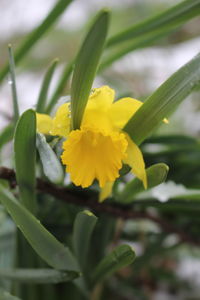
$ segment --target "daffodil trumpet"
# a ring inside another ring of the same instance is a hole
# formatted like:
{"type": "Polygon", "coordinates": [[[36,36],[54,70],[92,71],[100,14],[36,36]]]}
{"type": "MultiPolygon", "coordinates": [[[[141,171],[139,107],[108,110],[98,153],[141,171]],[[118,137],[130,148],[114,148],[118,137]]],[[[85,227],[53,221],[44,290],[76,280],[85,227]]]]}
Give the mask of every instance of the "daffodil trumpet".
{"type": "Polygon", "coordinates": [[[142,102],[132,98],[128,97],[120,99],[114,102],[115,93],[114,90],[107,86],[103,86],[93,90],[88,100],[80,128],[75,130],[70,130],[70,103],[62,104],[58,109],[54,118],[44,114],[37,114],[37,127],[38,131],[45,134],[56,135],[66,138],[63,144],[63,152],[61,156],[62,163],[66,166],[66,170],[70,175],[71,180],[74,184],[83,188],[89,187],[96,178],[101,189],[100,198],[101,202],[111,194],[113,184],[119,176],[119,171],[124,163],[128,164],[131,168],[131,172],[143,182],[144,188],[147,188],[147,178],[143,156],[139,148],[123,129],[126,124],[129,120],[140,107],[142,102]]]}

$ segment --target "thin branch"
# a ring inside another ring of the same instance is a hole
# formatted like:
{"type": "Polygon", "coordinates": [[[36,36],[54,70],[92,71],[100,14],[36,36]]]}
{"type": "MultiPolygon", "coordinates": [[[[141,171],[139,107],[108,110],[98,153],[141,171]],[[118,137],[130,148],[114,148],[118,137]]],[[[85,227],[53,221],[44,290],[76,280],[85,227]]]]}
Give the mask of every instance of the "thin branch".
{"type": "MultiPolygon", "coordinates": [[[[110,215],[114,217],[119,217],[123,219],[147,219],[152,221],[160,226],[165,232],[177,234],[182,242],[189,243],[200,247],[200,241],[194,239],[189,235],[185,232],[177,228],[166,220],[157,216],[142,211],[135,211],[129,206],[124,206],[112,203],[99,203],[97,199],[97,193],[92,193],[90,194],[84,191],[78,192],[74,190],[65,187],[61,187],[41,179],[37,179],[37,190],[44,193],[51,195],[67,203],[87,207],[97,213],[105,213],[110,215]]],[[[16,185],[16,179],[14,170],[4,167],[0,167],[0,179],[4,179],[9,181],[12,187],[16,185]]]]}

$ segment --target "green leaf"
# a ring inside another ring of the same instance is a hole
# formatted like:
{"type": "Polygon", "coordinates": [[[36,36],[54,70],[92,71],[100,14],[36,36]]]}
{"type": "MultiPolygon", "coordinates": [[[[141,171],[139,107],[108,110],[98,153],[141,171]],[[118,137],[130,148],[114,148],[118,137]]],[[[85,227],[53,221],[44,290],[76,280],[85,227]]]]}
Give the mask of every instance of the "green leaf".
{"type": "Polygon", "coordinates": [[[136,144],[139,144],[149,135],[162,123],[162,120],[175,110],[175,109],[193,90],[200,82],[200,54],[199,54],[181,68],[175,73],[154,92],[145,102],[141,107],[128,122],[125,126],[124,129],[130,136],[136,144]]]}
{"type": "Polygon", "coordinates": [[[110,38],[106,46],[108,50],[106,54],[100,67],[100,71],[106,67],[121,57],[130,52],[142,48],[147,47],[151,45],[159,39],[172,33],[181,25],[200,14],[200,0],[186,0],[155,16],[134,25],[121,32],[118,33],[110,38]],[[113,48],[110,50],[111,46],[113,48]]]}
{"type": "Polygon", "coordinates": [[[46,141],[46,139],[44,135],[39,133],[37,135],[37,147],[40,157],[43,168],[44,173],[50,181],[57,184],[62,182],[64,177],[63,169],[61,164],[59,160],[54,152],[50,146],[46,141]]]}
{"type": "Polygon", "coordinates": [[[173,144],[182,146],[187,145],[197,145],[198,143],[198,142],[194,137],[181,134],[174,134],[170,135],[163,135],[153,136],[146,140],[145,143],[162,144],[173,145],[175,145],[173,144]]]}
{"type": "Polygon", "coordinates": [[[20,299],[19,298],[12,295],[8,292],[4,290],[1,288],[0,289],[0,300],[22,300],[20,299]]]}
{"type": "Polygon", "coordinates": [[[94,271],[92,278],[93,278],[94,282],[97,282],[102,280],[106,278],[105,277],[109,276],[113,273],[124,267],[129,265],[132,264],[135,258],[135,253],[133,249],[128,245],[121,245],[117,247],[114,250],[104,258],[102,260],[97,266],[94,271]]]}
{"type": "Polygon", "coordinates": [[[131,40],[122,45],[121,44],[117,47],[112,48],[112,49],[105,53],[104,57],[100,66],[99,71],[101,71],[110,65],[115,61],[116,61],[126,54],[135,50],[140,49],[151,46],[152,45],[161,38],[171,33],[172,32],[168,29],[169,30],[158,30],[155,32],[144,35],[145,36],[138,37],[133,40],[131,40]]]}
{"type": "MultiPolygon", "coordinates": [[[[156,199],[163,203],[169,201],[171,202],[171,199],[175,200],[179,199],[181,201],[185,199],[190,201],[193,200],[199,200],[200,198],[200,189],[189,189],[184,186],[185,185],[180,184],[176,184],[176,183],[172,181],[164,182],[161,186],[156,188],[152,190],[146,191],[136,196],[137,200],[146,199],[156,199]]],[[[197,206],[198,205],[198,201],[196,201],[197,206]]]]}
{"type": "Polygon", "coordinates": [[[78,277],[80,274],[76,272],[72,271],[59,271],[51,269],[2,269],[1,267],[0,272],[0,278],[12,280],[21,282],[39,284],[56,284],[62,282],[71,281],[78,277]]]}
{"type": "Polygon", "coordinates": [[[161,31],[168,29],[173,29],[189,20],[194,17],[200,15],[200,0],[186,0],[176,5],[157,15],[139,23],[111,37],[108,41],[107,46],[110,47],[122,42],[139,37],[144,39],[144,35],[151,33],[151,34],[158,30],[161,31]]]}
{"type": "MultiPolygon", "coordinates": [[[[58,0],[55,5],[44,20],[43,20],[41,24],[32,31],[22,43],[20,47],[17,50],[15,54],[15,63],[17,64],[30,50],[42,37],[50,28],[64,11],[65,11],[66,7],[73,1],[71,0],[58,0]]],[[[2,81],[8,72],[9,68],[7,64],[0,73],[0,81],[2,81]]]]}
{"type": "Polygon", "coordinates": [[[195,214],[199,215],[200,209],[199,201],[200,197],[196,198],[197,194],[195,195],[190,195],[188,194],[185,198],[173,198],[168,201],[164,202],[159,201],[150,195],[145,195],[147,196],[146,198],[143,192],[142,194],[138,194],[137,197],[138,199],[136,200],[131,204],[134,209],[145,209],[149,207],[157,208],[161,211],[170,211],[174,213],[180,214],[184,213],[187,215],[190,213],[194,215],[195,214]]]}
{"type": "Polygon", "coordinates": [[[13,138],[14,132],[14,124],[10,123],[12,124],[10,124],[4,128],[0,134],[0,149],[13,138]]]}
{"type": "Polygon", "coordinates": [[[51,98],[50,99],[49,103],[45,111],[45,113],[49,114],[51,111],[53,107],[56,103],[57,102],[59,97],[61,96],[64,89],[66,85],[67,81],[68,81],[72,71],[74,63],[74,61],[70,62],[72,63],[67,64],[63,71],[59,81],[51,98]]]}
{"type": "Polygon", "coordinates": [[[17,121],[19,117],[19,110],[18,105],[17,92],[15,76],[15,64],[12,49],[11,45],[8,46],[9,60],[10,78],[10,82],[12,93],[13,106],[14,114],[14,122],[18,122],[17,121]]]}
{"type": "Polygon", "coordinates": [[[81,47],[79,52],[75,63],[75,67],[72,80],[71,95],[72,124],[72,129],[78,129],[80,126],[85,107],[91,90],[92,85],[98,66],[101,55],[104,47],[105,41],[107,34],[109,22],[109,12],[106,10],[102,10],[98,15],[94,23],[88,33],[81,47]]]}
{"type": "Polygon", "coordinates": [[[90,244],[91,236],[92,234],[97,221],[97,217],[92,213],[89,211],[84,211],[77,214],[74,224],[73,235],[73,241],[74,251],[76,256],[79,263],[83,270],[87,263],[87,259],[88,249],[90,244]]]}
{"type": "Polygon", "coordinates": [[[15,133],[14,138],[15,164],[16,172],[16,176],[17,182],[19,186],[20,197],[20,201],[31,211],[35,213],[36,209],[35,184],[36,185],[35,171],[36,157],[36,116],[34,111],[30,109],[24,112],[20,118],[17,124],[15,133]]]}
{"type": "MultiPolygon", "coordinates": [[[[2,205],[1,204],[0,217],[0,242],[1,240],[0,247],[0,269],[3,268],[12,268],[14,263],[16,252],[15,254],[16,246],[16,227],[14,223],[12,221],[7,215],[7,213],[2,205]]],[[[5,287],[8,287],[7,283],[6,285],[2,285],[5,287]]]]}
{"type": "MultiPolygon", "coordinates": [[[[153,165],[146,170],[147,174],[147,178],[148,188],[149,189],[158,185],[164,182],[166,179],[169,169],[167,165],[163,163],[153,165]]],[[[134,179],[127,183],[122,191],[116,197],[117,202],[120,202],[124,204],[128,204],[134,201],[134,195],[138,194],[144,190],[142,183],[139,179],[135,178],[134,179]]]]}
{"type": "Polygon", "coordinates": [[[49,88],[51,80],[58,62],[58,59],[54,59],[56,60],[53,60],[48,69],[44,77],[43,81],[39,95],[37,104],[36,109],[37,112],[40,113],[44,113],[45,111],[45,104],[47,99],[48,93],[49,88]]]}
{"type": "Polygon", "coordinates": [[[12,194],[1,185],[0,186],[0,200],[6,209],[13,219],[16,224],[30,244],[40,257],[49,265],[54,268],[58,270],[71,271],[78,271],[77,262],[68,248],[63,246],[50,232],[46,230],[39,220],[35,218],[33,214],[32,214],[19,202],[16,199],[12,194]]]}

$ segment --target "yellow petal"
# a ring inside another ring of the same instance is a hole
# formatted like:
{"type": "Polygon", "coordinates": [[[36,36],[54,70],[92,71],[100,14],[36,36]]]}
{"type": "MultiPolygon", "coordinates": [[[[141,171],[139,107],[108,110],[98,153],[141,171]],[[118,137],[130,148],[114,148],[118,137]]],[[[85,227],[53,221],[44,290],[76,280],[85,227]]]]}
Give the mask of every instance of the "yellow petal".
{"type": "Polygon", "coordinates": [[[102,130],[100,131],[105,133],[103,134],[107,134],[112,131],[113,131],[113,127],[109,117],[108,113],[107,113],[111,106],[114,99],[114,94],[115,96],[114,90],[113,90],[107,86],[102,86],[101,88],[97,88],[93,90],[93,92],[90,96],[86,107],[81,126],[82,129],[87,130],[102,130]]]}
{"type": "Polygon", "coordinates": [[[102,187],[99,195],[99,202],[102,202],[111,195],[112,191],[112,189],[114,182],[107,182],[103,188],[102,187]]]}
{"type": "Polygon", "coordinates": [[[111,135],[104,136],[101,132],[97,132],[89,130],[76,130],[71,132],[67,140],[63,143],[63,147],[64,151],[61,157],[63,163],[67,166],[66,170],[70,175],[71,179],[74,184],[78,186],[87,187],[91,185],[96,178],[99,182],[100,187],[104,187],[107,182],[111,182],[115,180],[119,175],[119,171],[122,166],[122,160],[125,158],[126,154],[125,154],[128,143],[124,134],[115,132],[111,135]]]}
{"type": "Polygon", "coordinates": [[[81,125],[81,129],[86,130],[92,130],[99,131],[99,130],[105,134],[105,135],[108,134],[113,131],[113,126],[110,120],[108,115],[106,113],[101,111],[97,109],[87,109],[84,114],[84,117],[81,125]]]}
{"type": "Polygon", "coordinates": [[[133,174],[140,179],[143,183],[145,190],[147,187],[147,178],[145,169],[145,165],[142,153],[138,147],[131,139],[127,134],[128,145],[127,150],[127,156],[124,160],[124,162],[128,164],[132,169],[133,174]]]}
{"type": "Polygon", "coordinates": [[[53,119],[51,132],[51,135],[57,135],[67,137],[69,133],[70,127],[70,118],[69,103],[65,103],[59,107],[54,118],[53,119]]]}
{"type": "Polygon", "coordinates": [[[117,128],[123,128],[126,124],[128,121],[141,106],[143,104],[141,101],[128,97],[127,98],[123,98],[113,103],[109,111],[109,115],[112,122],[117,128]]]}
{"type": "Polygon", "coordinates": [[[101,86],[103,87],[93,89],[88,101],[87,108],[94,109],[107,110],[110,106],[114,100],[115,95],[115,91],[108,86],[101,86]]]}
{"type": "Polygon", "coordinates": [[[44,134],[50,134],[50,132],[52,128],[52,120],[50,116],[46,114],[44,114],[36,113],[37,125],[37,131],[44,134]]]}

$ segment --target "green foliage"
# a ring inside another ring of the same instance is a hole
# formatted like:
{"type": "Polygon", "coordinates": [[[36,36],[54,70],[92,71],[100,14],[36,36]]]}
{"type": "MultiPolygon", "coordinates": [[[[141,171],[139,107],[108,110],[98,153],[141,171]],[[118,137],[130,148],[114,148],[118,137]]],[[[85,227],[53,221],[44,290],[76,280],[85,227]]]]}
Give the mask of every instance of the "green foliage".
{"type": "Polygon", "coordinates": [[[14,134],[14,130],[15,126],[11,123],[3,129],[0,134],[0,149],[12,139],[14,134]]]}
{"type": "Polygon", "coordinates": [[[142,106],[134,115],[128,122],[125,126],[124,130],[128,133],[135,142],[135,143],[139,144],[146,138],[161,124],[163,119],[169,116],[186,97],[192,92],[194,88],[200,84],[200,53],[175,73],[153,93],[145,102],[142,106]]]}
{"type": "Polygon", "coordinates": [[[109,21],[109,12],[106,10],[102,10],[98,15],[94,23],[88,33],[80,49],[76,59],[73,75],[71,89],[72,128],[77,130],[80,126],[85,107],[87,103],[88,98],[91,91],[92,84],[99,64],[100,57],[102,53],[106,38],[108,29],[109,21]]]}
{"type": "Polygon", "coordinates": [[[2,276],[5,280],[6,279],[23,282],[30,283],[44,284],[51,283],[56,284],[62,282],[71,281],[78,277],[78,272],[68,271],[63,272],[51,269],[4,269],[0,269],[0,279],[2,276]]]}
{"type": "Polygon", "coordinates": [[[45,111],[45,104],[47,99],[49,86],[56,67],[58,62],[58,59],[54,59],[56,60],[53,60],[47,71],[43,80],[43,81],[40,92],[37,103],[36,110],[39,113],[44,113],[45,111]]]}
{"type": "Polygon", "coordinates": [[[77,264],[75,259],[68,248],[63,246],[53,235],[49,233],[37,219],[21,204],[17,201],[11,193],[1,186],[0,187],[0,191],[1,201],[9,213],[12,217],[16,224],[22,232],[33,248],[48,264],[56,269],[66,271],[77,271],[78,269],[77,264]]]}
{"type": "MultiPolygon", "coordinates": [[[[162,183],[166,180],[169,168],[166,164],[160,163],[161,164],[156,164],[146,169],[147,174],[147,178],[148,188],[149,189],[162,183]]],[[[142,192],[143,191],[143,187],[142,183],[139,179],[135,178],[134,179],[128,182],[125,186],[123,190],[116,196],[116,200],[124,204],[127,204],[134,200],[134,196],[138,193],[142,192]]]]}
{"type": "Polygon", "coordinates": [[[116,248],[109,254],[98,264],[93,273],[93,281],[96,282],[101,281],[107,277],[108,276],[120,269],[128,265],[132,264],[135,258],[135,253],[133,249],[130,246],[126,245],[121,245],[116,248]]]}
{"type": "Polygon", "coordinates": [[[3,300],[21,300],[19,298],[12,295],[8,292],[2,289],[0,289],[0,299],[3,300]]]}
{"type": "Polygon", "coordinates": [[[90,243],[92,234],[97,221],[97,217],[92,213],[89,211],[84,211],[77,214],[74,224],[73,235],[73,242],[74,250],[76,257],[79,262],[79,263],[83,270],[86,264],[87,264],[88,254],[88,250],[90,243]]]}
{"type": "Polygon", "coordinates": [[[36,206],[35,187],[36,183],[35,174],[36,152],[36,116],[34,110],[28,110],[24,112],[17,123],[14,138],[15,165],[16,171],[16,176],[17,182],[19,186],[20,196],[20,200],[26,208],[35,213],[36,211],[36,206]]]}
{"type": "Polygon", "coordinates": [[[45,111],[45,113],[50,113],[53,107],[56,103],[59,97],[62,93],[64,89],[72,71],[73,67],[73,62],[71,63],[66,65],[63,71],[60,79],[58,83],[52,96],[51,97],[47,107],[45,111]]]}
{"type": "MultiPolygon", "coordinates": [[[[169,116],[188,95],[200,88],[200,53],[176,72],[144,101],[141,107],[126,124],[123,130],[127,132],[136,144],[140,144],[146,165],[148,186],[145,191],[140,180],[136,178],[130,180],[128,176],[129,167],[124,165],[113,188],[113,196],[102,203],[97,202],[99,191],[96,183],[84,190],[73,185],[64,174],[64,169],[60,161],[62,139],[36,133],[36,113],[30,109],[19,115],[14,61],[17,65],[43,37],[72,1],[59,0],[42,23],[29,34],[13,55],[11,46],[9,46],[9,63],[0,72],[1,81],[10,70],[14,118],[0,133],[0,151],[2,166],[0,170],[0,200],[2,205],[0,211],[0,300],[53,300],[114,299],[119,300],[127,298],[148,299],[151,290],[151,298],[163,283],[166,289],[177,291],[191,288],[177,274],[176,269],[189,247],[184,247],[186,243],[196,247],[198,260],[199,234],[200,189],[200,144],[198,136],[191,136],[174,131],[163,135],[162,131],[150,137],[161,124],[167,128],[163,123],[163,119],[169,116]],[[8,158],[3,151],[12,139],[14,140],[14,164],[12,160],[13,154],[8,158]],[[137,257],[132,247],[135,243],[139,248],[137,257]],[[7,165],[15,167],[16,177],[14,171],[6,168],[7,165]],[[15,253],[15,260],[11,256],[11,248],[15,253]]],[[[85,109],[97,71],[101,71],[125,54],[157,43],[160,38],[168,36],[179,28],[188,31],[182,26],[200,14],[200,0],[186,0],[152,17],[123,29],[110,37],[106,42],[109,26],[110,12],[106,9],[101,10],[92,24],[80,47],[75,49],[78,54],[70,60],[66,59],[63,69],[51,95],[51,82],[59,60],[53,60],[44,75],[36,104],[36,111],[49,114],[70,83],[70,77],[73,71],[71,87],[71,105],[72,129],[79,129],[85,109]]],[[[100,80],[106,83],[108,76],[115,80],[115,72],[101,75],[100,80]]],[[[70,52],[70,36],[64,40],[64,53],[70,52]]],[[[123,75],[123,82],[130,76],[131,80],[135,78],[132,73],[123,75]]],[[[122,93],[119,86],[116,93],[122,93]]],[[[119,18],[119,27],[125,27],[121,24],[119,18]]],[[[191,38],[191,33],[184,39],[191,38]]],[[[90,168],[85,167],[86,174],[90,168]]]]}
{"type": "Polygon", "coordinates": [[[103,61],[100,67],[101,70],[107,67],[112,63],[120,58],[126,54],[137,49],[147,47],[158,41],[159,39],[169,35],[174,32],[177,27],[200,14],[200,0],[189,1],[191,0],[186,0],[159,14],[153,17],[141,22],[134,25],[120,32],[115,35],[110,37],[107,44],[108,52],[105,56],[103,61]]]}
{"type": "MultiPolygon", "coordinates": [[[[70,4],[72,0],[59,0],[55,5],[47,16],[41,23],[38,27],[37,27],[29,34],[21,45],[17,50],[15,54],[15,60],[16,64],[20,62],[20,61],[42,37],[51,27],[64,11],[69,4],[70,4]]],[[[3,69],[0,74],[0,82],[5,77],[8,71],[8,66],[6,65],[3,69]]]]}
{"type": "Polygon", "coordinates": [[[178,26],[179,25],[200,14],[200,0],[189,1],[191,0],[186,0],[161,13],[157,15],[138,24],[134,25],[110,38],[108,41],[107,46],[110,47],[114,45],[128,40],[137,38],[139,36],[144,38],[143,34],[151,33],[160,30],[170,29],[178,26]]]}
{"type": "Polygon", "coordinates": [[[50,146],[46,141],[46,140],[45,136],[39,133],[37,135],[37,147],[40,157],[43,168],[44,173],[49,180],[54,183],[60,183],[62,182],[64,177],[63,170],[61,164],[56,155],[50,146]]]}
{"type": "Polygon", "coordinates": [[[12,51],[12,49],[11,45],[8,46],[9,60],[10,76],[10,80],[9,82],[11,86],[12,92],[13,105],[14,113],[14,122],[18,122],[17,121],[19,117],[19,110],[18,106],[17,91],[16,87],[15,72],[15,66],[14,59],[12,51]]]}

